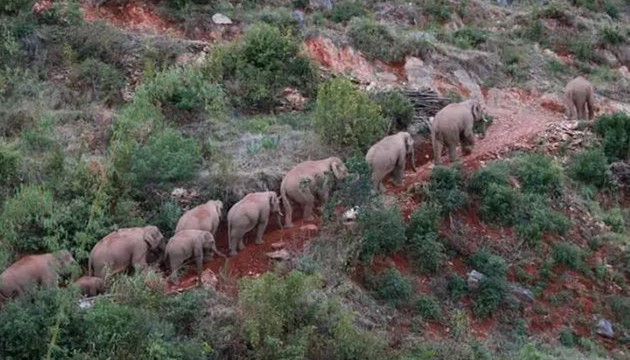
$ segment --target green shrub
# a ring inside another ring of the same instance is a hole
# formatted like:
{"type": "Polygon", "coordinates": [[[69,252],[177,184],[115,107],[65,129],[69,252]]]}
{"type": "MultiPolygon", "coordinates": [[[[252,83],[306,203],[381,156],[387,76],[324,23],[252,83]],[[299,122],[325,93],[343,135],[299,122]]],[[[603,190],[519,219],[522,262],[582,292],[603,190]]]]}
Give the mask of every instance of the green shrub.
{"type": "Polygon", "coordinates": [[[544,195],[559,196],[562,192],[563,172],[561,166],[551,158],[542,154],[534,153],[520,156],[514,159],[512,169],[513,173],[517,176],[521,183],[522,188],[524,192],[534,193],[544,195]]]}
{"type": "Polygon", "coordinates": [[[429,296],[419,296],[416,302],[416,307],[419,313],[424,319],[436,321],[441,319],[442,315],[441,310],[439,303],[435,297],[429,296]]]}
{"type": "Polygon", "coordinates": [[[171,200],[164,200],[160,205],[158,210],[153,219],[150,223],[158,227],[166,237],[169,234],[173,234],[176,226],[177,222],[183,213],[181,209],[177,203],[171,200]]]}
{"type": "Polygon", "coordinates": [[[483,249],[475,254],[470,258],[470,263],[473,268],[487,276],[491,277],[495,277],[504,278],[507,273],[508,266],[504,258],[500,256],[492,254],[487,249],[483,249]]]}
{"type": "Polygon", "coordinates": [[[275,8],[272,10],[267,10],[262,12],[259,16],[260,21],[270,25],[279,29],[284,35],[297,34],[299,31],[299,23],[291,14],[289,10],[285,8],[275,8]]]}
{"type": "Polygon", "coordinates": [[[547,199],[538,194],[523,194],[519,203],[519,208],[516,213],[516,218],[515,223],[517,236],[531,244],[539,243],[542,239],[544,234],[548,231],[563,235],[568,231],[571,223],[566,217],[559,213],[552,210],[549,206],[547,199]]]}
{"type": "Polygon", "coordinates": [[[506,298],[507,292],[506,283],[504,279],[496,277],[488,277],[481,281],[478,291],[473,302],[473,311],[479,318],[488,318],[495,310],[499,308],[506,298]]]}
{"type": "Polygon", "coordinates": [[[486,194],[484,193],[489,190],[491,184],[506,186],[510,185],[509,175],[510,171],[508,164],[505,162],[494,162],[484,167],[476,170],[472,175],[468,185],[468,191],[481,195],[486,194]]]}
{"type": "Polygon", "coordinates": [[[615,295],[609,298],[608,301],[609,304],[616,321],[617,321],[626,329],[630,329],[630,298],[625,296],[615,295]]]}
{"type": "Polygon", "coordinates": [[[449,4],[447,0],[427,0],[425,7],[425,11],[429,14],[436,20],[439,22],[444,22],[450,19],[452,10],[450,9],[449,4]]]}
{"type": "Polygon", "coordinates": [[[423,235],[416,234],[411,237],[409,241],[409,248],[408,255],[412,261],[423,273],[431,273],[435,272],[441,268],[446,258],[444,245],[438,240],[439,234],[431,232],[423,235]]]}
{"type": "Polygon", "coordinates": [[[585,265],[584,261],[586,257],[586,253],[576,245],[567,243],[560,243],[555,245],[553,249],[553,258],[557,263],[565,265],[571,269],[576,270],[582,270],[585,265]]]}
{"type": "Polygon", "coordinates": [[[584,150],[576,155],[572,162],[569,171],[571,177],[586,184],[595,186],[599,188],[610,186],[612,182],[611,174],[608,168],[608,164],[606,156],[604,152],[601,148],[596,148],[594,149],[584,150]]]}
{"type": "Polygon", "coordinates": [[[347,21],[354,17],[361,17],[365,15],[365,10],[362,4],[358,2],[354,1],[343,1],[335,4],[335,5],[331,12],[330,17],[335,23],[339,23],[347,21]]]}
{"type": "Polygon", "coordinates": [[[544,40],[545,36],[546,29],[543,23],[538,19],[536,19],[528,23],[521,36],[531,41],[540,43],[544,40]]]}
{"type": "Polygon", "coordinates": [[[137,146],[131,157],[132,161],[131,170],[134,177],[134,183],[136,187],[141,187],[149,185],[154,185],[163,186],[173,182],[189,180],[194,177],[201,158],[200,147],[197,142],[191,139],[186,139],[176,130],[167,129],[151,136],[148,140],[146,144],[137,146]]]}
{"type": "Polygon", "coordinates": [[[604,6],[604,12],[609,15],[612,19],[618,19],[619,17],[620,11],[616,4],[613,1],[609,0],[610,1],[605,1],[604,6]]]}
{"type": "Polygon", "coordinates": [[[317,83],[315,70],[308,59],[299,54],[300,50],[299,42],[290,35],[282,33],[279,29],[267,24],[262,23],[253,26],[246,31],[241,41],[231,45],[215,49],[210,60],[208,70],[210,77],[222,83],[234,105],[241,108],[259,111],[270,111],[281,102],[283,90],[287,87],[293,87],[299,89],[303,95],[312,96],[317,83]]]}
{"type": "Polygon", "coordinates": [[[496,183],[490,183],[482,199],[480,209],[480,215],[484,220],[506,225],[513,225],[517,216],[517,212],[521,202],[522,198],[518,192],[509,186],[494,184],[496,183]]]}
{"type": "Polygon", "coordinates": [[[108,102],[118,102],[121,98],[121,91],[125,84],[125,80],[123,74],[116,68],[97,59],[92,58],[88,58],[81,63],[77,69],[76,80],[77,85],[91,94],[91,101],[100,100],[108,102]]]}
{"type": "Polygon", "coordinates": [[[14,14],[20,11],[31,7],[35,0],[4,0],[0,6],[0,13],[10,14],[14,14]]]}
{"type": "Polygon", "coordinates": [[[601,38],[604,43],[608,45],[617,45],[621,44],[625,42],[625,38],[621,33],[620,35],[619,29],[610,27],[606,27],[601,30],[600,35],[601,38]]]}
{"type": "Polygon", "coordinates": [[[450,276],[447,287],[450,297],[455,301],[459,300],[463,296],[468,293],[468,286],[466,280],[456,274],[450,276]]]}
{"type": "Polygon", "coordinates": [[[407,236],[410,240],[415,235],[424,236],[430,234],[438,234],[442,215],[442,206],[435,202],[425,202],[422,206],[411,214],[407,229],[407,236]]]}
{"type": "Polygon", "coordinates": [[[358,152],[363,153],[384,135],[387,125],[380,113],[380,107],[369,100],[368,96],[359,90],[355,89],[350,81],[342,77],[338,77],[331,81],[322,85],[317,93],[317,103],[313,121],[314,130],[326,141],[334,146],[347,147],[358,152]]]}
{"type": "Polygon", "coordinates": [[[578,60],[585,61],[590,61],[595,59],[595,53],[593,52],[594,46],[592,42],[584,38],[576,37],[569,41],[569,48],[571,52],[575,55],[578,60]]]}
{"type": "Polygon", "coordinates": [[[595,123],[595,130],[597,134],[603,138],[603,148],[604,152],[610,161],[614,161],[627,159],[630,148],[630,117],[628,114],[621,112],[603,115],[598,118],[595,123]]]}
{"type": "Polygon", "coordinates": [[[363,235],[363,243],[360,256],[363,261],[370,262],[375,255],[387,255],[400,250],[406,241],[405,230],[405,226],[400,211],[396,208],[372,207],[361,211],[358,216],[357,221],[363,235]]]}
{"type": "Polygon", "coordinates": [[[83,17],[81,13],[81,7],[78,1],[74,0],[66,0],[64,1],[55,1],[50,8],[40,14],[39,19],[42,23],[53,25],[69,26],[76,25],[83,25],[83,17]]]}
{"type": "Polygon", "coordinates": [[[17,180],[18,171],[21,161],[21,157],[19,153],[8,145],[3,142],[0,142],[0,183],[3,185],[0,185],[0,191],[2,191],[2,188],[10,186],[17,180]]]}
{"type": "Polygon", "coordinates": [[[428,191],[429,198],[441,205],[444,211],[451,212],[460,209],[467,205],[468,201],[468,196],[462,189],[462,178],[460,168],[454,167],[436,166],[432,171],[429,182],[428,191]]]}
{"type": "Polygon", "coordinates": [[[603,216],[603,220],[606,225],[610,226],[613,232],[622,234],[625,233],[626,226],[625,225],[626,211],[620,208],[616,207],[609,210],[605,212],[603,216]]]}
{"type": "Polygon", "coordinates": [[[378,297],[393,306],[397,306],[406,303],[410,300],[413,290],[413,286],[411,280],[402,275],[397,269],[389,269],[382,273],[374,275],[369,275],[367,279],[370,288],[373,289],[378,297]]]}
{"type": "Polygon", "coordinates": [[[476,48],[480,45],[486,42],[489,36],[489,32],[479,29],[472,28],[466,27],[457,30],[452,34],[453,42],[459,47],[463,49],[467,49],[476,48]]]}
{"type": "Polygon", "coordinates": [[[384,117],[388,119],[393,128],[397,128],[399,130],[406,130],[413,119],[414,113],[414,107],[410,100],[401,92],[397,90],[379,93],[375,97],[376,103],[380,105],[384,117]]]}
{"type": "Polygon", "coordinates": [[[565,328],[560,331],[559,338],[559,340],[561,344],[567,347],[574,347],[575,345],[575,336],[572,330],[568,328],[565,328]]]}

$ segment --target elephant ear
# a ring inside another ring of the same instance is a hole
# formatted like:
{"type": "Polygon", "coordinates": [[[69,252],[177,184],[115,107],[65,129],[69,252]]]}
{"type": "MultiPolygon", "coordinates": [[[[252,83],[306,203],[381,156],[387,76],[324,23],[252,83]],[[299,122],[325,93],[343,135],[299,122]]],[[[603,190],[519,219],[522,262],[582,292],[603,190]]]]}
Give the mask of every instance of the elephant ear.
{"type": "Polygon", "coordinates": [[[343,177],[342,170],[343,165],[339,159],[334,159],[331,163],[331,170],[336,178],[339,179],[340,179],[343,177]]]}
{"type": "Polygon", "coordinates": [[[471,104],[471,111],[474,121],[481,121],[483,116],[481,107],[480,103],[476,100],[473,100],[471,104]]]}
{"type": "Polygon", "coordinates": [[[408,132],[402,132],[405,146],[405,151],[408,153],[410,153],[413,148],[413,140],[411,136],[408,132]]]}
{"type": "Polygon", "coordinates": [[[155,226],[148,226],[144,228],[143,240],[149,245],[150,249],[155,249],[159,247],[162,241],[163,237],[161,233],[157,227],[155,226]]]}
{"type": "Polygon", "coordinates": [[[217,213],[219,219],[221,219],[223,205],[222,201],[218,200],[215,200],[214,203],[215,209],[217,213]]]}
{"type": "Polygon", "coordinates": [[[275,192],[270,192],[269,195],[269,203],[270,209],[274,209],[275,208],[275,204],[279,202],[277,195],[276,196],[275,192]]]}
{"type": "Polygon", "coordinates": [[[208,232],[204,232],[203,236],[202,236],[204,247],[209,247],[213,245],[215,241],[213,236],[212,233],[208,232]]]}

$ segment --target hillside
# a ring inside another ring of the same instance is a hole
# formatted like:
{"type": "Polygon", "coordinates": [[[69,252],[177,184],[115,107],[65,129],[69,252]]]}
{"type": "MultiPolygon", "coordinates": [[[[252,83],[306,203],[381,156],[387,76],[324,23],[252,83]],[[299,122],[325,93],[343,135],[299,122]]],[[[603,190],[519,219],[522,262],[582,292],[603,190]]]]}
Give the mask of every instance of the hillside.
{"type": "Polygon", "coordinates": [[[12,300],[0,298],[0,359],[451,359],[630,359],[630,236],[627,184],[630,165],[630,2],[619,0],[516,1],[465,0],[368,1],[362,0],[224,1],[180,0],[5,0],[0,6],[0,267],[1,271],[27,255],[70,250],[76,262],[57,287],[37,287],[12,300]],[[117,229],[155,225],[168,241],[183,213],[213,198],[224,203],[216,243],[221,252],[228,253],[227,211],[248,193],[279,190],[284,175],[301,161],[340,156],[352,176],[339,181],[314,221],[303,221],[301,207],[294,208],[292,228],[281,228],[272,213],[261,245],[254,244],[255,230],[246,235],[246,247],[233,258],[205,258],[199,288],[193,263],[171,282],[161,264],[107,279],[105,294],[90,299],[86,309],[78,306],[80,295],[71,282],[88,272],[88,258],[96,242],[117,229]],[[487,128],[467,156],[458,149],[459,162],[435,166],[428,126],[437,112],[448,104],[470,99],[481,101],[487,128]],[[384,193],[374,195],[365,153],[378,139],[405,130],[413,136],[417,171],[407,164],[400,187],[387,177],[384,193]],[[568,119],[564,114],[563,87],[580,74],[595,86],[596,111],[594,120],[568,119]],[[342,214],[353,206],[359,210],[356,218],[344,223],[342,214]]]}

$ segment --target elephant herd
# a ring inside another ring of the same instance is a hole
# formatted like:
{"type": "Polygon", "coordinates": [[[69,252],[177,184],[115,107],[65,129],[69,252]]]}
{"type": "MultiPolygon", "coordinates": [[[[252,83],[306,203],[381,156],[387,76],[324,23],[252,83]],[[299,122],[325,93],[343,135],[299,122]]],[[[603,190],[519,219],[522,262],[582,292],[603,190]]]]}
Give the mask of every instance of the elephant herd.
{"type": "MultiPolygon", "coordinates": [[[[160,230],[154,225],[119,229],[109,234],[96,243],[90,253],[88,263],[88,275],[74,281],[84,295],[93,296],[105,291],[105,280],[115,274],[133,267],[144,269],[151,263],[158,263],[170,271],[171,277],[189,261],[194,260],[199,284],[205,254],[226,256],[217,250],[215,241],[221,220],[223,204],[220,200],[210,200],[189,210],[178,220],[174,234],[167,243],[160,230]]],[[[300,205],[303,209],[303,220],[310,221],[314,219],[313,212],[316,203],[326,204],[334,183],[348,176],[349,172],[341,159],[333,156],[322,160],[307,160],[295,166],[284,177],[281,183],[279,196],[273,191],[249,193],[231,207],[227,214],[229,256],[234,256],[245,247],[243,239],[245,234],[256,229],[255,244],[263,244],[263,236],[271,214],[276,214],[279,228],[283,228],[280,218],[284,215],[284,228],[292,227],[293,205],[300,205]],[[284,209],[283,215],[280,208],[281,201],[284,209]]],[[[443,149],[447,148],[450,161],[456,161],[456,147],[460,144],[465,155],[470,153],[474,144],[473,125],[478,122],[483,123],[483,110],[479,101],[473,99],[448,105],[436,114],[431,125],[431,135],[435,165],[440,164],[443,149]]],[[[56,285],[59,277],[69,265],[76,262],[68,249],[51,253],[25,256],[8,267],[0,276],[0,304],[5,300],[21,295],[26,287],[36,285],[47,286],[56,285]]],[[[411,168],[416,171],[413,139],[408,132],[401,132],[385,137],[373,145],[367,152],[365,159],[371,170],[371,179],[375,191],[383,191],[383,179],[392,172],[396,186],[401,186],[407,155],[411,155],[411,168]]],[[[569,117],[585,118],[587,109],[591,120],[594,113],[593,87],[584,77],[578,77],[567,84],[564,96],[569,117]]],[[[485,138],[485,127],[482,132],[485,138]]]]}

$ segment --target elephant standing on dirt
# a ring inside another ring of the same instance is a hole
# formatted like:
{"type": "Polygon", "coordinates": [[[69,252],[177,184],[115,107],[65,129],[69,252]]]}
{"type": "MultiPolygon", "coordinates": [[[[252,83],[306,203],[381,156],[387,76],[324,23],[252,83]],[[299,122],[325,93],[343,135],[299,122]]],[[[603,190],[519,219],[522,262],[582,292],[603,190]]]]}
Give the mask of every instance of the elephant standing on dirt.
{"type": "Polygon", "coordinates": [[[272,191],[262,192],[251,193],[247,195],[233,206],[229,211],[227,217],[230,256],[236,256],[237,252],[245,248],[243,238],[246,233],[257,227],[257,232],[255,240],[256,244],[263,244],[263,235],[267,226],[269,218],[271,212],[276,213],[279,227],[282,228],[281,219],[280,200],[276,193],[272,191]]]}
{"type": "Polygon", "coordinates": [[[76,262],[71,253],[67,250],[61,250],[56,252],[43,254],[25,256],[8,267],[5,271],[0,274],[0,305],[4,299],[11,299],[23,294],[28,287],[36,285],[45,286],[57,286],[60,275],[69,273],[68,267],[76,262]]]}
{"type": "Polygon", "coordinates": [[[223,206],[222,202],[218,200],[211,200],[186,212],[179,220],[176,227],[175,233],[184,230],[202,230],[211,232],[214,237],[216,238],[221,218],[221,214],[223,206]]]}
{"type": "Polygon", "coordinates": [[[148,266],[147,259],[148,252],[154,253],[158,259],[158,264],[161,260],[165,245],[164,237],[156,226],[151,226],[127,228],[120,229],[109,234],[100,240],[93,248],[90,254],[88,265],[88,271],[90,276],[94,276],[106,279],[106,276],[110,276],[126,270],[131,266],[139,266],[142,270],[148,266]]]}
{"type": "Polygon", "coordinates": [[[78,287],[81,294],[90,297],[96,296],[104,293],[106,289],[104,280],[102,278],[91,276],[82,276],[73,283],[78,287]]]}
{"type": "Polygon", "coordinates": [[[281,197],[285,212],[285,227],[292,227],[292,213],[291,200],[303,206],[304,206],[303,217],[305,221],[313,221],[313,209],[317,197],[324,205],[328,200],[331,185],[329,177],[332,174],[338,181],[348,176],[348,170],[342,161],[337,157],[329,157],[329,158],[315,161],[311,160],[305,161],[297,165],[286,174],[281,183],[281,197]]]}
{"type": "MultiPolygon", "coordinates": [[[[466,156],[470,154],[475,143],[473,131],[474,123],[481,122],[483,125],[483,111],[480,103],[476,100],[468,100],[458,103],[450,104],[443,108],[435,116],[431,128],[431,136],[434,155],[434,161],[435,165],[440,165],[443,146],[448,147],[449,157],[451,162],[457,161],[457,145],[461,143],[462,151],[466,156]]],[[[482,138],[485,137],[485,126],[482,126],[482,138]]]]}
{"type": "Polygon", "coordinates": [[[415,164],[414,142],[411,136],[408,132],[399,132],[399,133],[385,137],[370,148],[367,153],[365,158],[371,169],[373,186],[375,190],[384,190],[382,183],[385,176],[393,171],[396,184],[402,186],[402,178],[406,163],[406,155],[411,154],[411,166],[414,172],[417,171],[415,164]]]}
{"type": "Polygon", "coordinates": [[[183,230],[176,233],[169,241],[166,246],[165,255],[165,261],[171,273],[171,279],[184,264],[188,259],[195,259],[196,268],[198,279],[198,285],[201,281],[202,266],[205,254],[211,251],[222,257],[226,256],[217,250],[214,236],[209,231],[193,230],[183,230]]]}
{"type": "Polygon", "coordinates": [[[594,88],[592,84],[582,76],[579,76],[568,83],[565,88],[564,97],[566,108],[566,115],[571,119],[578,118],[578,120],[582,120],[586,119],[586,107],[588,106],[589,121],[593,119],[595,111],[594,94],[594,88]]]}

